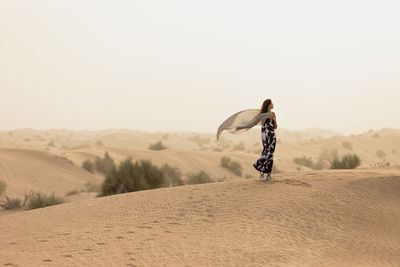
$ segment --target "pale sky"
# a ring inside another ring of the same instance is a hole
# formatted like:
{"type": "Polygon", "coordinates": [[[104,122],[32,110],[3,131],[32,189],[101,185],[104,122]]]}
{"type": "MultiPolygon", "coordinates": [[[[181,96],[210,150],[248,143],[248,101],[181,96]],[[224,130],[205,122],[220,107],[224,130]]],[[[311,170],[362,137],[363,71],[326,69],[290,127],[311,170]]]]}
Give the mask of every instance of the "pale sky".
{"type": "Polygon", "coordinates": [[[0,130],[23,128],[46,129],[54,128],[94,130],[112,128],[123,128],[146,131],[191,131],[215,133],[220,123],[235,112],[250,108],[259,108],[264,99],[272,98],[279,127],[294,130],[321,128],[349,134],[387,127],[400,129],[400,5],[398,1],[260,1],[176,0],[108,1],[34,0],[30,1],[0,0],[0,130]]]}

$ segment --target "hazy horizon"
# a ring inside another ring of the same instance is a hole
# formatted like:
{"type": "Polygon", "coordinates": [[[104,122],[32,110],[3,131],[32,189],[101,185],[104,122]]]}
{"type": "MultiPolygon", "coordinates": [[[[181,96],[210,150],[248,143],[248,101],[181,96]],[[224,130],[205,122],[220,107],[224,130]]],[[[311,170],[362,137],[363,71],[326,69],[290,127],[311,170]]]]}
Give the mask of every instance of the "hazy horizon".
{"type": "Polygon", "coordinates": [[[328,3],[319,1],[203,1],[199,2],[185,1],[15,1],[8,0],[0,2],[0,94],[0,130],[31,129],[61,129],[82,130],[127,129],[151,132],[164,131],[186,131],[215,133],[220,123],[235,112],[250,108],[259,108],[264,99],[271,98],[274,103],[279,128],[298,130],[316,128],[349,134],[361,133],[370,129],[395,128],[400,130],[400,107],[397,102],[400,98],[400,18],[397,14],[399,4],[395,1],[337,1],[328,3]]]}

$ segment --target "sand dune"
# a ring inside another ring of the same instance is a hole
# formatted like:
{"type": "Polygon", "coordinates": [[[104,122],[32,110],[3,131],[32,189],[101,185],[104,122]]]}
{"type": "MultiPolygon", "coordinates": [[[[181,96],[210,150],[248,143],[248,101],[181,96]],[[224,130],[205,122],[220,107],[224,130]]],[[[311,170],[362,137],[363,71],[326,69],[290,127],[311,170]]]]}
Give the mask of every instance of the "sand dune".
{"type": "MultiPolygon", "coordinates": [[[[56,130],[41,131],[29,129],[23,129],[5,132],[0,132],[0,178],[8,183],[8,196],[23,197],[24,192],[32,190],[49,192],[54,190],[61,195],[70,190],[80,189],[88,180],[101,184],[103,177],[99,174],[93,175],[81,169],[82,162],[86,160],[94,161],[97,156],[103,156],[107,150],[117,163],[131,156],[135,160],[147,159],[159,166],[166,163],[179,168],[184,176],[190,172],[206,171],[213,177],[217,179],[224,177],[229,180],[238,178],[234,173],[220,166],[221,157],[228,156],[243,167],[242,177],[254,177],[258,175],[252,165],[258,158],[262,148],[260,140],[259,128],[254,128],[247,132],[239,135],[223,134],[220,142],[216,142],[214,134],[203,134],[188,132],[167,132],[151,133],[128,130],[74,131],[60,129],[56,130]],[[148,149],[148,145],[161,140],[168,149],[157,151],[148,149]],[[72,162],[75,166],[67,162],[72,162]]],[[[275,153],[274,167],[281,172],[287,172],[299,170],[310,170],[310,168],[293,163],[293,158],[305,156],[310,157],[316,162],[320,153],[325,150],[338,150],[339,154],[355,153],[361,157],[361,167],[369,167],[384,159],[390,161],[391,165],[400,169],[400,130],[396,129],[385,128],[379,131],[369,131],[359,135],[343,136],[333,132],[320,129],[310,129],[302,131],[292,131],[279,128],[277,132],[278,142],[275,153]],[[343,142],[350,144],[351,149],[344,147],[343,142]],[[378,157],[378,151],[385,156],[378,157]]]]}
{"type": "Polygon", "coordinates": [[[94,175],[77,166],[73,165],[68,159],[56,156],[48,152],[24,149],[0,148],[0,180],[4,180],[7,184],[7,195],[10,197],[16,197],[23,198],[24,194],[31,191],[40,192],[54,192],[60,195],[64,195],[68,191],[82,188],[87,182],[98,183],[102,183],[103,177],[99,175],[94,175]]]}
{"type": "Polygon", "coordinates": [[[400,266],[400,170],[359,169],[355,170],[337,170],[293,172],[276,174],[274,182],[268,183],[251,180],[243,180],[142,191],[107,197],[85,200],[29,211],[1,216],[0,264],[6,266],[153,266],[167,265],[206,266],[236,265],[243,266],[288,265],[339,266],[400,266]]]}

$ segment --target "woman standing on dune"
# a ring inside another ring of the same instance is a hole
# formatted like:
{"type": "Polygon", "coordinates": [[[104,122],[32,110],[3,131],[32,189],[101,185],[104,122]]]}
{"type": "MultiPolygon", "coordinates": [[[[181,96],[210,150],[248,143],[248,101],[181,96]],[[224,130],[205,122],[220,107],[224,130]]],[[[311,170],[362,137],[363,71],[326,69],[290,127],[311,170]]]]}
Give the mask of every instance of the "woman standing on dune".
{"type": "Polygon", "coordinates": [[[263,147],[260,157],[253,165],[256,170],[260,172],[260,182],[265,180],[264,174],[267,173],[267,180],[271,182],[272,178],[271,175],[273,163],[273,159],[276,143],[276,138],[275,129],[277,129],[276,115],[271,110],[275,107],[270,99],[266,99],[263,103],[260,109],[250,109],[241,111],[234,114],[223,122],[218,129],[217,134],[217,141],[223,130],[226,130],[231,133],[235,134],[248,130],[256,125],[261,125],[261,136],[263,147]]]}
{"type": "Polygon", "coordinates": [[[270,99],[266,99],[263,103],[260,114],[267,113],[268,115],[264,117],[266,118],[263,122],[261,129],[261,133],[263,148],[260,158],[253,164],[254,168],[260,172],[260,176],[259,180],[264,180],[264,173],[267,173],[267,180],[271,181],[272,179],[271,175],[273,163],[273,158],[276,145],[276,137],[275,130],[277,127],[276,117],[275,113],[270,111],[275,107],[270,99]]]}

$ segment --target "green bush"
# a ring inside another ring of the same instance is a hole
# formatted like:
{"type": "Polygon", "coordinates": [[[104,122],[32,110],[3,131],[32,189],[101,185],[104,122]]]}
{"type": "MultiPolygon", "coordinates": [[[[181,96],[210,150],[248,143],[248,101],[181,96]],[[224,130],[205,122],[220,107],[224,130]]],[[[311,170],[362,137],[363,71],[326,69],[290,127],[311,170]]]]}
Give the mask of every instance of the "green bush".
{"type": "Polygon", "coordinates": [[[182,185],[185,183],[184,182],[181,178],[181,172],[178,167],[173,167],[168,164],[164,164],[160,169],[163,174],[164,174],[165,178],[164,182],[164,186],[177,186],[182,185]]]}
{"type": "Polygon", "coordinates": [[[41,193],[33,193],[31,197],[29,198],[28,202],[27,209],[35,209],[50,206],[59,204],[64,203],[64,199],[55,195],[55,193],[53,193],[49,195],[41,193]]]}
{"type": "Polygon", "coordinates": [[[208,183],[213,182],[213,181],[207,173],[203,171],[201,171],[197,173],[191,173],[187,174],[186,183],[189,184],[197,184],[208,183]]]}
{"type": "Polygon", "coordinates": [[[113,169],[115,168],[115,164],[113,159],[110,156],[108,152],[105,152],[104,158],[96,157],[95,164],[95,169],[100,172],[106,175],[110,174],[113,169]]]}
{"type": "Polygon", "coordinates": [[[345,154],[340,160],[338,157],[334,157],[334,158],[331,163],[331,169],[354,169],[360,165],[361,161],[359,157],[355,154],[345,154]]]}
{"type": "Polygon", "coordinates": [[[5,208],[4,209],[8,210],[13,209],[17,209],[21,207],[21,200],[18,198],[8,198],[7,196],[6,200],[7,199],[5,203],[1,205],[5,208]]]}
{"type": "Polygon", "coordinates": [[[293,159],[293,162],[296,164],[304,166],[311,168],[313,167],[313,162],[311,157],[306,157],[304,154],[303,157],[297,157],[293,159]]]}
{"type": "Polygon", "coordinates": [[[231,161],[231,160],[229,157],[223,156],[221,159],[220,163],[222,167],[223,167],[230,170],[233,173],[238,176],[242,176],[242,167],[239,162],[235,161],[231,161]]]}
{"type": "Polygon", "coordinates": [[[101,185],[94,183],[93,183],[89,181],[90,182],[88,182],[85,184],[86,188],[86,192],[100,192],[101,190],[101,185]]]}
{"type": "Polygon", "coordinates": [[[138,162],[133,163],[131,159],[126,159],[125,161],[121,162],[118,168],[114,168],[109,175],[107,175],[103,183],[102,183],[100,196],[103,196],[128,192],[157,188],[164,184],[165,176],[163,172],[156,166],[152,165],[150,161],[142,160],[138,162]]]}
{"type": "Polygon", "coordinates": [[[0,180],[0,197],[5,193],[7,186],[6,182],[2,180],[0,180]]]}
{"type": "Polygon", "coordinates": [[[229,168],[229,166],[231,159],[229,157],[223,156],[221,159],[221,166],[227,168],[229,168]]]}
{"type": "Polygon", "coordinates": [[[94,169],[94,165],[90,160],[86,160],[82,163],[82,167],[86,170],[91,173],[93,173],[94,169]]]}
{"type": "Polygon", "coordinates": [[[155,150],[163,150],[167,148],[167,147],[162,144],[162,141],[159,141],[153,144],[149,144],[148,149],[155,150]]]}

